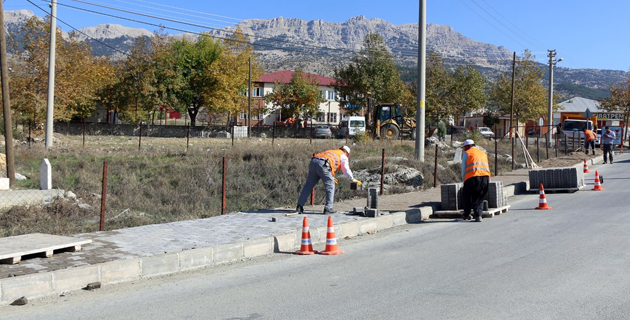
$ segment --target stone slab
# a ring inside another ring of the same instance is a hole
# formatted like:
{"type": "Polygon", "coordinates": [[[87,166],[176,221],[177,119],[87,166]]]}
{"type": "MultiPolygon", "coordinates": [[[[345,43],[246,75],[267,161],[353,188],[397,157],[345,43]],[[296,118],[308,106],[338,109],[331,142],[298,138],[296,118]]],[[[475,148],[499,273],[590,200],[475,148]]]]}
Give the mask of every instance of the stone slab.
{"type": "Polygon", "coordinates": [[[81,239],[72,237],[52,235],[37,233],[1,238],[0,239],[0,264],[14,264],[20,262],[23,256],[36,254],[42,256],[48,257],[52,256],[55,250],[62,250],[75,252],[81,250],[81,246],[93,242],[89,239],[81,239]]]}

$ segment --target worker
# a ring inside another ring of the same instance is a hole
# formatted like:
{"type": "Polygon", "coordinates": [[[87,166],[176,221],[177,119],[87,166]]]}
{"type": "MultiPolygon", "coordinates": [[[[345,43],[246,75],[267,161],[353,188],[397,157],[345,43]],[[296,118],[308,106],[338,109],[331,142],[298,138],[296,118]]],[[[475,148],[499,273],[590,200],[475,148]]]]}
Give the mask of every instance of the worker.
{"type": "Polygon", "coordinates": [[[337,212],[333,209],[333,204],[335,188],[337,181],[335,177],[335,172],[340,169],[351,180],[361,186],[361,181],[354,179],[352,172],[349,167],[349,162],[350,148],[344,145],[339,149],[328,150],[314,155],[311,160],[309,166],[309,170],[306,182],[299,197],[296,211],[302,214],[304,210],[303,207],[310,193],[320,179],[323,181],[326,191],[326,199],[325,206],[323,214],[332,214],[337,212]]]}
{"type": "Polygon", "coordinates": [[[587,129],[586,126],[583,130],[585,138],[585,152],[588,156],[589,146],[592,148],[592,154],[595,155],[595,145],[596,135],[592,132],[594,131],[587,129]]]}
{"type": "Polygon", "coordinates": [[[462,191],[463,203],[464,210],[463,217],[464,220],[471,220],[471,211],[474,211],[474,217],[476,222],[482,222],[483,204],[484,199],[488,193],[490,173],[488,158],[485,152],[475,146],[475,142],[470,139],[466,139],[463,144],[462,173],[462,179],[464,183],[462,191]]]}
{"type": "Polygon", "coordinates": [[[603,154],[604,152],[603,158],[603,162],[605,165],[608,161],[608,157],[611,165],[613,162],[613,150],[612,152],[614,140],[616,139],[616,135],[615,132],[611,131],[610,127],[606,127],[605,130],[604,134],[602,136],[601,144],[603,148],[603,154]]]}

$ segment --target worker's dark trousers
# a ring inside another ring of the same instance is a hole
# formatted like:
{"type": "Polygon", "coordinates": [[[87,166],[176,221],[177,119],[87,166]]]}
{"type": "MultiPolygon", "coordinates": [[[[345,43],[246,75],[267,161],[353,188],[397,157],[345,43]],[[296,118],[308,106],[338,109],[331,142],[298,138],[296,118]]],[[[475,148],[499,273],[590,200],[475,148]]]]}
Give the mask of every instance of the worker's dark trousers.
{"type": "Polygon", "coordinates": [[[590,140],[585,142],[585,154],[588,154],[589,146],[592,150],[593,155],[595,155],[595,140],[593,139],[590,140]]]}
{"type": "Polygon", "coordinates": [[[482,215],[483,211],[483,201],[486,196],[488,192],[489,184],[489,176],[478,176],[466,179],[463,186],[462,195],[463,199],[464,215],[468,215],[471,214],[471,210],[475,210],[473,212],[475,217],[482,215]]]}
{"type": "Polygon", "coordinates": [[[320,179],[323,181],[326,191],[326,200],[325,209],[332,210],[333,208],[333,202],[335,190],[334,178],[325,161],[318,158],[312,158],[309,165],[309,170],[306,182],[302,190],[298,200],[298,205],[303,207],[312,190],[320,179]]]}

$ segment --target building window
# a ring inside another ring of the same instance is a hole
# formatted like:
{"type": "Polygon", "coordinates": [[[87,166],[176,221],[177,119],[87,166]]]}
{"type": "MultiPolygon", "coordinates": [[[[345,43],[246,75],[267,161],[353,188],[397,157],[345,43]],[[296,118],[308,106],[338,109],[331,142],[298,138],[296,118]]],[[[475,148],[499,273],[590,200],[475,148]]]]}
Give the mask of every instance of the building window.
{"type": "Polygon", "coordinates": [[[240,116],[239,114],[239,119],[247,119],[247,113],[246,115],[245,111],[241,111],[240,116]]]}
{"type": "Polygon", "coordinates": [[[318,122],[326,122],[326,115],[323,113],[321,113],[317,115],[316,120],[318,122]]]}
{"type": "Polygon", "coordinates": [[[329,122],[334,123],[336,123],[337,122],[337,118],[338,114],[336,113],[329,113],[329,122]]]}
{"type": "Polygon", "coordinates": [[[263,88],[261,87],[255,87],[253,88],[252,89],[252,97],[262,97],[263,95],[263,88]]]}
{"type": "Polygon", "coordinates": [[[334,101],[336,99],[337,93],[334,91],[327,91],[328,95],[328,100],[330,100],[334,101]]]}

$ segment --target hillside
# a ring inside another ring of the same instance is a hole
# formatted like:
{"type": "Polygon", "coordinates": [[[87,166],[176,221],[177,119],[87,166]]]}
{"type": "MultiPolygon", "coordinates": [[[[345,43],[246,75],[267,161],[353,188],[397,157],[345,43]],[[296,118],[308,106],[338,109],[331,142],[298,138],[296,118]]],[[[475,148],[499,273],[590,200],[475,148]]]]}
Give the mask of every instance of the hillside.
{"type": "MultiPolygon", "coordinates": [[[[384,20],[375,18],[367,19],[363,16],[356,16],[342,23],[319,20],[308,21],[280,17],[268,20],[256,19],[241,21],[236,25],[219,30],[212,30],[211,34],[220,38],[229,36],[237,27],[250,36],[250,40],[266,72],[291,69],[302,69],[309,72],[331,77],[336,67],[346,64],[352,56],[358,53],[362,47],[365,36],[370,33],[378,33],[385,41],[402,70],[405,79],[412,82],[416,76],[413,70],[417,67],[418,29],[417,24],[394,25],[384,20]]],[[[513,53],[504,47],[473,40],[461,34],[448,25],[427,24],[427,50],[439,53],[447,66],[453,69],[460,65],[474,65],[492,82],[501,72],[510,72],[513,53]]],[[[581,96],[592,99],[599,99],[607,93],[607,88],[614,82],[621,82],[626,76],[626,72],[618,70],[576,69],[557,67],[554,72],[554,83],[558,91],[565,97],[581,96]]],[[[131,28],[115,24],[104,24],[80,29],[77,33],[79,38],[89,42],[95,54],[111,56],[115,59],[122,59],[137,36],[149,37],[152,33],[145,29],[131,28]]],[[[5,19],[9,38],[19,43],[22,37],[18,29],[34,14],[29,10],[5,11],[5,19]]],[[[543,81],[547,86],[548,74],[543,81]]],[[[546,65],[541,64],[540,68],[548,69],[546,65]]],[[[185,36],[177,33],[176,37],[185,36]]]]}

